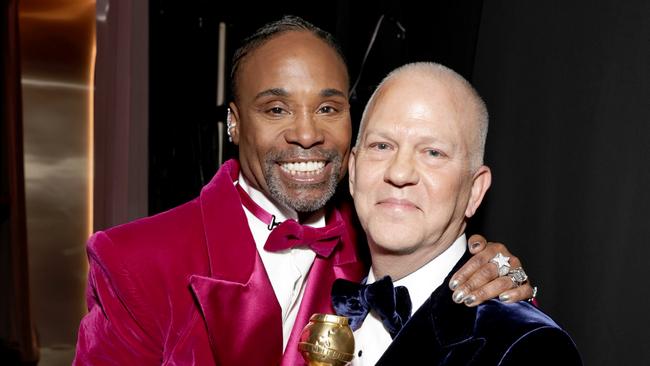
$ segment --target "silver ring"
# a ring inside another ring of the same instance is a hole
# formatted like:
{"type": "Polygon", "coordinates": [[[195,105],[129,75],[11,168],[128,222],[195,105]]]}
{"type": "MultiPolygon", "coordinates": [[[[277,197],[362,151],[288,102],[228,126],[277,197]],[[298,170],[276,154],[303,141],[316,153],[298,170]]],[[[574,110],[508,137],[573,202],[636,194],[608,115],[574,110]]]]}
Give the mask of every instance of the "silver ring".
{"type": "Polygon", "coordinates": [[[533,287],[533,292],[531,298],[530,298],[526,301],[531,302],[535,302],[538,291],[538,287],[536,286],[533,287]]]}
{"type": "Polygon", "coordinates": [[[508,275],[508,274],[510,270],[510,265],[509,261],[510,257],[505,256],[499,252],[488,262],[493,263],[497,266],[498,274],[499,276],[503,276],[508,275]]]}
{"type": "MultiPolygon", "coordinates": [[[[528,278],[528,277],[522,267],[512,268],[508,273],[508,275],[512,281],[515,287],[519,287],[527,282],[528,278]]],[[[534,295],[536,295],[535,290],[534,291],[534,295]]]]}

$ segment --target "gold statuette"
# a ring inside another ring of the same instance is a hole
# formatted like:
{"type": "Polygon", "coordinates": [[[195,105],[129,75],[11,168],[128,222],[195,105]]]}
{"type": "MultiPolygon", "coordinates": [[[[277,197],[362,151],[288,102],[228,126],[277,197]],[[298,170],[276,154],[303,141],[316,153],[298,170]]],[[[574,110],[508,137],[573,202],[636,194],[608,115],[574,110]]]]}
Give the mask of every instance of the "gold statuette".
{"type": "Polygon", "coordinates": [[[309,324],[302,331],[298,347],[302,355],[307,362],[309,366],[344,366],[351,362],[354,356],[355,343],[352,331],[348,324],[348,318],[329,314],[315,314],[311,316],[309,324]]]}

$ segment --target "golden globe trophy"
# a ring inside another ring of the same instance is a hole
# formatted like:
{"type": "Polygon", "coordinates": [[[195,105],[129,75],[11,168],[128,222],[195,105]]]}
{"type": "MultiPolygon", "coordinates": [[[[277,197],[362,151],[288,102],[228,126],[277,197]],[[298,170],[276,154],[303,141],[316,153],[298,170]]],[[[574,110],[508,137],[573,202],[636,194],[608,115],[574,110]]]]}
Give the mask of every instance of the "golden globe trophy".
{"type": "Polygon", "coordinates": [[[354,356],[355,345],[354,340],[353,333],[348,323],[348,318],[335,315],[318,313],[311,316],[310,321],[307,326],[303,329],[298,346],[299,350],[309,366],[344,366],[351,362],[354,356]]]}

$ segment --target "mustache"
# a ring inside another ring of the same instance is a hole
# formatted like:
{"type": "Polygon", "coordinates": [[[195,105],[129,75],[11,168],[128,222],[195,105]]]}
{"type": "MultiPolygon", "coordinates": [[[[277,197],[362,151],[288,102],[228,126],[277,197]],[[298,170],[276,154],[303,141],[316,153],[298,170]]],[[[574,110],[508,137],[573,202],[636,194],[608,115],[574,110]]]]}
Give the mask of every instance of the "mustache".
{"type": "Polygon", "coordinates": [[[273,149],[268,151],[265,157],[266,163],[274,163],[291,160],[321,160],[332,161],[341,160],[342,156],[340,152],[334,149],[325,149],[321,147],[317,147],[306,149],[299,147],[293,147],[295,148],[281,149],[283,150],[273,149]]]}

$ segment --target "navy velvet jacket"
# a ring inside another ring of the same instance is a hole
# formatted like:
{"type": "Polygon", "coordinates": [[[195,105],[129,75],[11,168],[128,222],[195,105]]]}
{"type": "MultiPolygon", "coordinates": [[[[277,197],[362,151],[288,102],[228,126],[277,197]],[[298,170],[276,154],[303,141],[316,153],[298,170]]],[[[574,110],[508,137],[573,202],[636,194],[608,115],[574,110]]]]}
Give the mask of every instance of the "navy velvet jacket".
{"type": "MultiPolygon", "coordinates": [[[[452,301],[452,293],[448,286],[451,274],[423,305],[416,311],[385,352],[376,365],[566,365],[582,365],[581,359],[576,347],[570,336],[547,315],[527,302],[505,304],[493,299],[475,307],[470,308],[452,301]]],[[[469,257],[467,253],[450,273],[454,274],[469,257]]]]}

